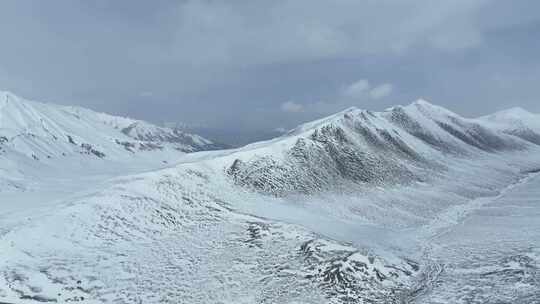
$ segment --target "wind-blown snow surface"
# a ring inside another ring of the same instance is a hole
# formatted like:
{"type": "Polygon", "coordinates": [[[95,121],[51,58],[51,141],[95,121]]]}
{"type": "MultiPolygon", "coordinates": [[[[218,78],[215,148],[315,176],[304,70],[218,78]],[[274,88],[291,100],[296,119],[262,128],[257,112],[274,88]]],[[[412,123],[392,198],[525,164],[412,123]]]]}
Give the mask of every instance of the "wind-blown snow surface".
{"type": "Polygon", "coordinates": [[[417,299],[421,303],[540,303],[540,220],[540,175],[537,173],[507,189],[499,196],[484,200],[484,206],[476,210],[459,225],[436,236],[432,241],[432,257],[445,263],[444,270],[430,293],[417,299]]]}
{"type": "MultiPolygon", "coordinates": [[[[282,137],[237,149],[187,154],[178,159],[174,166],[151,172],[121,176],[105,175],[111,179],[83,187],[85,175],[72,182],[77,191],[42,203],[35,197],[27,208],[0,215],[0,300],[13,302],[66,301],[138,303],[158,302],[181,303],[398,303],[419,301],[435,303],[444,297],[445,285],[454,288],[457,302],[470,303],[481,299],[495,303],[498,298],[457,296],[468,289],[454,281],[459,276],[446,270],[448,256],[454,257],[451,265],[460,265],[452,251],[441,246],[441,238],[452,233],[458,224],[487,208],[512,185],[537,181],[525,179],[540,168],[540,147],[529,137],[509,130],[524,129],[538,135],[537,116],[528,113],[519,128],[507,118],[516,114],[501,113],[492,117],[468,119],[422,100],[410,105],[395,107],[379,113],[353,109],[298,127],[282,137]]],[[[540,286],[534,274],[520,291],[520,299],[532,299],[540,286]]],[[[531,247],[539,247],[540,222],[528,219],[531,247]]],[[[528,255],[527,265],[536,265],[538,256],[528,255]]],[[[453,239],[457,252],[462,244],[457,234],[453,239]]],[[[528,204],[532,213],[538,212],[539,205],[528,204]]],[[[471,280],[468,284],[486,284],[487,280],[471,280]]],[[[47,183],[37,177],[35,189],[47,183]]],[[[509,267],[499,263],[490,266],[503,270],[509,267]]],[[[527,240],[515,238],[519,249],[527,240]]]]}

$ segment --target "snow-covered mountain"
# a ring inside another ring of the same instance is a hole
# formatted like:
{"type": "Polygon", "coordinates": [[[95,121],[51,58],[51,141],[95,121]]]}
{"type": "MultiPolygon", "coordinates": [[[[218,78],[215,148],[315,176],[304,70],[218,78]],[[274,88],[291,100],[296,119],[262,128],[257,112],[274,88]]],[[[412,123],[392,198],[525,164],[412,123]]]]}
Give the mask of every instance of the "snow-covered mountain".
{"type": "Polygon", "coordinates": [[[444,166],[443,160],[448,156],[469,156],[508,151],[519,151],[540,143],[535,140],[540,136],[540,130],[536,126],[540,120],[536,119],[533,114],[524,114],[520,124],[508,122],[502,127],[493,127],[490,122],[496,119],[466,119],[450,111],[420,100],[407,106],[397,106],[382,112],[373,112],[352,108],[324,119],[302,125],[277,140],[264,144],[255,144],[240,150],[237,157],[227,171],[238,184],[246,186],[268,193],[279,195],[294,193],[308,194],[323,190],[342,191],[358,186],[392,184],[407,184],[424,181],[431,171],[444,166]]]}
{"type": "MultiPolygon", "coordinates": [[[[130,170],[106,175],[104,170],[80,171],[73,169],[74,174],[50,180],[51,175],[33,175],[31,191],[0,193],[0,200],[10,212],[0,213],[0,301],[31,303],[38,301],[108,303],[414,303],[436,288],[441,293],[441,275],[458,268],[446,267],[441,245],[434,242],[471,214],[497,200],[509,189],[527,181],[540,170],[540,145],[519,133],[511,132],[518,125],[537,135],[535,114],[519,114],[467,119],[445,109],[421,100],[406,106],[397,106],[382,112],[372,112],[353,108],[298,127],[278,138],[235,149],[182,154],[176,162],[165,167],[138,166],[135,157],[130,170]],[[504,117],[512,117],[518,122],[510,122],[504,117]],[[57,187],[70,191],[50,191],[57,187]]],[[[526,264],[513,263],[517,254],[512,259],[502,258],[501,269],[458,269],[474,280],[499,270],[505,274],[496,289],[503,293],[512,282],[532,282],[532,288],[520,288],[520,296],[531,298],[540,286],[533,284],[540,259],[528,253],[526,264]]],[[[96,119],[132,140],[146,142],[148,133],[125,128],[131,125],[120,120],[96,119]]],[[[471,284],[452,284],[460,289],[452,295],[465,301],[471,300],[471,284]]],[[[539,238],[540,225],[532,220],[528,222],[527,240],[539,238]]],[[[75,142],[91,142],[78,132],[70,131],[75,142]]],[[[461,234],[473,244],[480,240],[461,234]]],[[[24,186],[28,181],[23,177],[17,182],[24,186]]]]}
{"type": "Polygon", "coordinates": [[[531,113],[521,108],[511,108],[513,109],[504,110],[488,116],[481,117],[480,119],[488,124],[492,128],[503,131],[505,133],[513,135],[536,144],[540,144],[540,115],[531,113]]]}
{"type": "Polygon", "coordinates": [[[156,168],[156,164],[164,164],[173,162],[187,152],[191,152],[221,148],[222,147],[198,135],[183,132],[179,130],[159,127],[143,121],[100,113],[82,108],[29,101],[8,92],[0,92],[0,192],[15,190],[29,190],[32,186],[31,179],[43,179],[43,174],[47,174],[51,178],[66,173],[74,175],[84,175],[84,172],[113,171],[126,172],[130,168],[156,168]]]}
{"type": "Polygon", "coordinates": [[[105,158],[120,158],[130,154],[146,151],[172,149],[184,152],[191,152],[219,148],[211,142],[197,135],[186,133],[176,130],[156,126],[142,121],[95,112],[84,108],[61,106],[36,102],[25,100],[8,92],[0,92],[0,143],[3,150],[10,150],[38,160],[60,157],[75,154],[86,154],[94,157],[105,158]]]}

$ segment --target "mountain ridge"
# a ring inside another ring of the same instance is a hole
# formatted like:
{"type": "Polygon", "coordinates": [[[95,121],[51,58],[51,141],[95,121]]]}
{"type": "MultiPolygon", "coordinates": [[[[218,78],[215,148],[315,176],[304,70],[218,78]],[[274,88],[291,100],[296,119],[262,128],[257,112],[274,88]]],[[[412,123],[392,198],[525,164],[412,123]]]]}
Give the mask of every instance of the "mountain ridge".
{"type": "Polygon", "coordinates": [[[527,136],[508,132],[495,128],[481,119],[465,118],[444,108],[432,104],[424,100],[420,100],[405,106],[396,106],[381,112],[374,112],[353,107],[333,115],[301,125],[275,140],[249,145],[239,151],[239,157],[234,160],[227,171],[237,184],[275,195],[285,195],[289,193],[309,193],[318,189],[334,189],[340,185],[370,184],[405,183],[424,180],[423,176],[433,167],[440,167],[439,160],[447,155],[459,156],[463,157],[508,151],[519,151],[540,144],[532,137],[540,134],[533,132],[527,136]]]}
{"type": "Polygon", "coordinates": [[[10,147],[16,151],[38,159],[63,156],[74,153],[84,153],[103,158],[110,154],[120,157],[138,152],[167,149],[188,152],[220,148],[221,147],[200,136],[163,127],[159,127],[143,121],[97,112],[80,107],[58,105],[25,100],[9,92],[0,92],[1,105],[0,110],[0,135],[3,139],[3,145],[10,147]]]}

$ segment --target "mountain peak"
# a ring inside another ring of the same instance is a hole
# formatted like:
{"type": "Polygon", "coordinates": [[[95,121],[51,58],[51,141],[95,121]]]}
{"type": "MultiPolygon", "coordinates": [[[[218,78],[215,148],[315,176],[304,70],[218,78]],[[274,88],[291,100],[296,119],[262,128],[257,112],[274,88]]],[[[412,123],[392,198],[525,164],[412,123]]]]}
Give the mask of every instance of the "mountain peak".
{"type": "Polygon", "coordinates": [[[499,111],[493,114],[480,117],[479,119],[486,122],[490,123],[501,124],[504,126],[513,128],[526,126],[533,129],[540,130],[540,115],[530,112],[520,107],[515,107],[508,109],[499,111]]]}
{"type": "Polygon", "coordinates": [[[526,110],[521,107],[513,107],[508,109],[500,111],[495,113],[495,115],[499,114],[500,115],[505,115],[520,116],[524,115],[525,116],[534,115],[534,114],[526,110]]]}
{"type": "Polygon", "coordinates": [[[352,107],[349,107],[339,113],[345,113],[357,111],[361,111],[361,109],[355,106],[350,106],[352,107]]]}
{"type": "Polygon", "coordinates": [[[413,106],[422,109],[436,110],[440,112],[441,111],[449,111],[449,110],[445,108],[434,104],[426,100],[427,99],[420,98],[410,104],[410,106],[413,106]]]}
{"type": "Polygon", "coordinates": [[[10,137],[10,145],[19,152],[37,159],[49,159],[68,155],[85,154],[93,154],[101,158],[106,155],[120,159],[126,156],[145,151],[190,152],[215,149],[221,147],[198,135],[161,127],[142,121],[100,113],[87,109],[76,107],[69,107],[52,104],[31,101],[21,98],[10,92],[0,91],[0,129],[3,137],[10,137]]]}
{"type": "Polygon", "coordinates": [[[0,91],[0,104],[5,105],[6,105],[11,102],[16,102],[20,100],[20,98],[16,95],[11,92],[7,91],[0,91]]]}
{"type": "Polygon", "coordinates": [[[448,116],[459,117],[461,116],[441,106],[435,105],[424,99],[420,98],[409,105],[404,108],[406,108],[414,110],[417,110],[421,112],[425,115],[432,116],[448,116]]]}
{"type": "Polygon", "coordinates": [[[434,106],[434,105],[425,99],[421,98],[417,99],[416,101],[412,102],[412,105],[427,106],[434,106]]]}
{"type": "Polygon", "coordinates": [[[304,123],[291,130],[288,134],[295,135],[308,131],[316,129],[320,127],[328,124],[337,122],[344,117],[350,117],[363,112],[370,112],[354,106],[350,107],[346,109],[331,115],[312,121],[304,123]]]}

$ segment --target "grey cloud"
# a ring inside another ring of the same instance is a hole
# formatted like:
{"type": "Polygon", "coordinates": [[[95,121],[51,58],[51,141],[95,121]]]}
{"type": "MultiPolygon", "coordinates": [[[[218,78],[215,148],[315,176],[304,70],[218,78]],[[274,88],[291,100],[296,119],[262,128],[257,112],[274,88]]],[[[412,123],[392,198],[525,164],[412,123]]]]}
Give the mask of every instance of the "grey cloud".
{"type": "Polygon", "coordinates": [[[0,2],[2,46],[0,50],[0,87],[33,99],[83,105],[98,110],[155,121],[179,121],[237,130],[271,130],[277,127],[289,128],[299,123],[352,106],[377,110],[396,103],[406,103],[421,96],[466,115],[478,115],[508,106],[519,106],[540,112],[538,84],[540,77],[540,3],[533,0],[500,1],[490,0],[433,1],[429,0],[336,0],[216,1],[204,0],[168,1],[5,0],[0,2]],[[302,110],[283,112],[282,103],[292,99],[302,110]],[[369,80],[369,89],[347,87],[360,79],[369,80]],[[375,89],[386,82],[396,88],[386,87],[375,89]]]}
{"type": "Polygon", "coordinates": [[[376,99],[380,99],[388,96],[392,93],[393,89],[393,85],[391,84],[385,83],[371,89],[369,93],[371,98],[376,99]]]}
{"type": "Polygon", "coordinates": [[[177,56],[179,60],[197,64],[264,64],[328,58],[339,56],[354,56],[385,53],[393,54],[405,52],[416,46],[421,46],[452,50],[473,47],[482,41],[482,27],[476,24],[475,16],[489,1],[483,0],[431,1],[427,0],[407,1],[376,0],[358,1],[349,0],[331,1],[296,0],[292,1],[248,1],[228,2],[206,1],[187,1],[177,7],[177,28],[174,34],[172,56],[177,56]]]}

